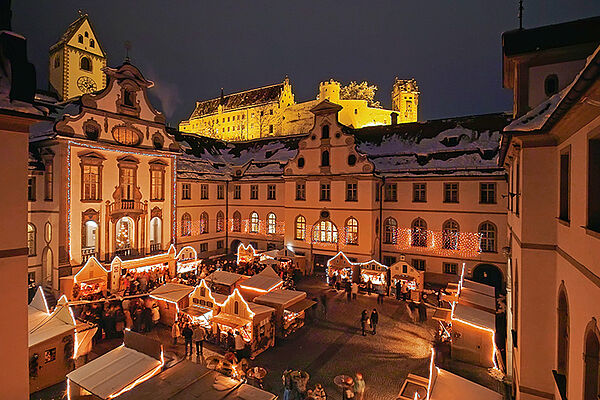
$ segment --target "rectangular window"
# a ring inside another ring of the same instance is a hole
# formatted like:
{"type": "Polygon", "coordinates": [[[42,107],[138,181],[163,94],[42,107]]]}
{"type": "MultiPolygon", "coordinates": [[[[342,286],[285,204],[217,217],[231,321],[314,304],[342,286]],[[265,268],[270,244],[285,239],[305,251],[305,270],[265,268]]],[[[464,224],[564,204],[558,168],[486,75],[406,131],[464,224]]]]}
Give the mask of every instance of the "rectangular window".
{"type": "Polygon", "coordinates": [[[209,189],[208,184],[201,184],[200,190],[201,200],[208,200],[209,198],[209,189]]]}
{"type": "Polygon", "coordinates": [[[384,191],[384,200],[388,202],[391,201],[397,201],[397,184],[395,183],[387,183],[389,184],[385,184],[384,191]]]}
{"type": "Polygon", "coordinates": [[[376,183],[375,190],[375,202],[379,202],[380,200],[380,195],[381,185],[378,183],[376,183]]]}
{"type": "Polygon", "coordinates": [[[426,183],[413,183],[413,202],[426,202],[426,183]]]}
{"type": "Polygon", "coordinates": [[[600,138],[594,138],[589,140],[588,144],[589,148],[588,169],[588,193],[587,206],[588,216],[587,227],[592,230],[600,233],[600,138]]]}
{"type": "Polygon", "coordinates": [[[570,221],[570,204],[569,200],[570,182],[570,156],[569,152],[565,152],[560,155],[560,179],[559,188],[560,192],[559,205],[559,218],[564,221],[570,221]]]}
{"type": "Polygon", "coordinates": [[[346,201],[358,201],[357,190],[357,183],[347,183],[346,188],[346,201]]]}
{"type": "Polygon", "coordinates": [[[160,170],[151,170],[151,200],[164,200],[164,171],[160,170]]]}
{"type": "Polygon", "coordinates": [[[298,200],[302,201],[306,200],[306,186],[304,182],[300,182],[302,183],[296,183],[296,200],[298,200]]]}
{"type": "Polygon", "coordinates": [[[207,252],[208,250],[208,243],[200,243],[200,244],[199,248],[201,253],[207,252]]]}
{"type": "Polygon", "coordinates": [[[395,256],[383,256],[383,264],[387,266],[390,266],[396,263],[397,259],[395,256]]]}
{"type": "Polygon", "coordinates": [[[217,249],[223,249],[224,247],[224,240],[218,240],[216,246],[217,249]]]}
{"type": "Polygon", "coordinates": [[[250,188],[250,199],[258,200],[258,185],[251,185],[250,188]]]}
{"type": "Polygon", "coordinates": [[[267,199],[270,200],[276,200],[276,185],[272,184],[271,183],[268,187],[267,199]]]}
{"type": "Polygon", "coordinates": [[[444,262],[443,265],[443,272],[446,274],[450,274],[457,275],[458,265],[457,263],[448,263],[444,262]]]}
{"type": "Polygon", "coordinates": [[[426,267],[426,261],[423,259],[412,259],[412,263],[411,261],[413,268],[414,268],[421,271],[425,271],[426,267]]]}
{"type": "Polygon", "coordinates": [[[331,189],[330,183],[321,183],[320,188],[320,200],[323,201],[330,201],[330,187],[331,189]]]}
{"type": "Polygon", "coordinates": [[[217,199],[221,200],[224,199],[224,186],[222,185],[218,185],[217,188],[217,199]]]}
{"type": "Polygon", "coordinates": [[[273,133],[274,131],[274,127],[273,125],[269,125],[269,133],[273,133]]]}
{"type": "Polygon", "coordinates": [[[29,177],[28,180],[28,201],[36,201],[36,178],[34,177],[29,177]]]}
{"type": "Polygon", "coordinates": [[[458,183],[444,183],[444,202],[447,203],[457,203],[459,202],[458,197],[458,183]]]}
{"type": "Polygon", "coordinates": [[[96,165],[83,165],[83,200],[100,200],[100,167],[96,165]]]}
{"type": "Polygon", "coordinates": [[[233,198],[238,200],[241,199],[241,186],[239,185],[234,185],[234,191],[233,198]]]}
{"type": "Polygon", "coordinates": [[[191,184],[189,183],[183,183],[182,186],[182,200],[190,200],[191,198],[191,184]]]}
{"type": "Polygon", "coordinates": [[[480,183],[480,204],[496,204],[496,183],[480,183]]]}
{"type": "Polygon", "coordinates": [[[44,197],[46,201],[52,201],[53,199],[53,160],[48,160],[45,164],[45,186],[44,184],[45,191],[45,197],[44,197]]]}

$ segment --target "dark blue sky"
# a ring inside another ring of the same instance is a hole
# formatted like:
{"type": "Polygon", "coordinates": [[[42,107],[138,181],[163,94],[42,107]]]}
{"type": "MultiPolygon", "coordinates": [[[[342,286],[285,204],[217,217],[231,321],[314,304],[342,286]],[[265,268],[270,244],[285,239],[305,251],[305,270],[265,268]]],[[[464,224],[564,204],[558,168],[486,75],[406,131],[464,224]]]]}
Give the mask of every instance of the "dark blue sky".
{"type": "MultiPolygon", "coordinates": [[[[189,117],[196,100],[218,97],[222,86],[227,93],[279,82],[289,74],[297,102],[312,99],[317,95],[318,82],[332,77],[342,82],[366,80],[380,87],[376,98],[386,107],[390,107],[390,91],[394,77],[417,79],[421,92],[419,120],[508,110],[512,108],[510,93],[501,87],[501,32],[518,27],[517,0],[483,0],[305,1],[147,0],[141,1],[13,0],[13,30],[29,38],[29,59],[36,64],[39,88],[47,88],[48,49],[77,17],[77,9],[83,9],[89,14],[100,43],[108,54],[109,66],[119,65],[125,57],[124,40],[132,41],[131,59],[155,85],[153,99],[155,105],[164,111],[172,124],[189,117]]],[[[525,0],[524,27],[531,27],[600,15],[600,0],[525,0]]]]}

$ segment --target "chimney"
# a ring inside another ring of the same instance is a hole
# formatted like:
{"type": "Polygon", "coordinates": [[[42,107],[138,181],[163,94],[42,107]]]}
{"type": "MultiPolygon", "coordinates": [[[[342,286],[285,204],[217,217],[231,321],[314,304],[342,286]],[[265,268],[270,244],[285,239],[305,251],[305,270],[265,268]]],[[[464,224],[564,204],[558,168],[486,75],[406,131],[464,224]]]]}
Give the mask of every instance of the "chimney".
{"type": "Polygon", "coordinates": [[[397,125],[398,123],[398,113],[394,112],[393,112],[390,114],[391,118],[391,125],[397,125]]]}

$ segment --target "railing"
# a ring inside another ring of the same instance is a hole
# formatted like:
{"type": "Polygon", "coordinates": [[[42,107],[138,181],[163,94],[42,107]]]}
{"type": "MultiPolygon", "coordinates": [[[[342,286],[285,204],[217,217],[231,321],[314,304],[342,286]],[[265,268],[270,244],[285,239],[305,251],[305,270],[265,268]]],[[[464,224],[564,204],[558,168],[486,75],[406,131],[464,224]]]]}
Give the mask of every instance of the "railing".
{"type": "Polygon", "coordinates": [[[82,263],[83,263],[87,262],[89,258],[93,257],[97,257],[97,252],[95,247],[83,247],[81,250],[82,259],[82,263]]]}
{"type": "Polygon", "coordinates": [[[128,259],[134,257],[139,256],[139,252],[135,249],[131,248],[126,248],[122,249],[117,249],[114,254],[114,256],[117,256],[122,259],[128,259]]]}
{"type": "Polygon", "coordinates": [[[141,212],[145,212],[147,205],[141,201],[122,199],[109,204],[108,207],[108,213],[110,214],[124,210],[137,211],[141,212]]]}
{"type": "Polygon", "coordinates": [[[161,243],[151,243],[150,246],[150,252],[153,253],[161,252],[162,251],[162,247],[161,243]]]}

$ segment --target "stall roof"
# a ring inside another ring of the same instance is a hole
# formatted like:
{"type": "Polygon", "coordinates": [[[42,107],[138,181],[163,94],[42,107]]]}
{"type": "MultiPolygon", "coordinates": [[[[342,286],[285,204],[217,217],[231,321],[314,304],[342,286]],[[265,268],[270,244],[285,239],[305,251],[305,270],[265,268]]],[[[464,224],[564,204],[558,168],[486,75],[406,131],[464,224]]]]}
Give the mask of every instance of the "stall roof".
{"type": "Polygon", "coordinates": [[[67,378],[96,396],[102,399],[107,399],[112,395],[122,390],[143,376],[149,373],[162,365],[161,361],[123,345],[97,358],[68,374],[67,378]]]}
{"type": "Polygon", "coordinates": [[[462,321],[495,331],[495,315],[487,311],[482,310],[472,307],[460,304],[456,304],[454,310],[453,316],[452,320],[458,319],[462,321]]]}
{"type": "Polygon", "coordinates": [[[240,286],[247,288],[255,289],[261,291],[267,292],[271,290],[277,286],[283,283],[283,281],[271,267],[265,267],[262,271],[246,280],[240,286]]]}
{"type": "Polygon", "coordinates": [[[464,304],[469,304],[495,312],[496,310],[496,301],[495,297],[492,297],[467,288],[463,288],[460,293],[458,300],[459,303],[464,304]]]}
{"type": "MultiPolygon", "coordinates": [[[[66,333],[75,329],[75,322],[69,308],[68,304],[63,296],[59,301],[56,307],[52,313],[43,315],[37,313],[35,307],[30,314],[29,312],[28,341],[29,348],[43,342],[66,333]]],[[[31,311],[32,306],[28,307],[31,311]]]]}
{"type": "Polygon", "coordinates": [[[463,288],[469,289],[477,292],[483,294],[490,296],[495,297],[495,288],[492,286],[470,280],[463,280],[463,288]]]}
{"type": "Polygon", "coordinates": [[[174,302],[178,302],[182,299],[188,296],[195,288],[190,286],[174,283],[167,283],[163,285],[150,292],[150,295],[156,298],[168,301],[174,302]]]}
{"type": "Polygon", "coordinates": [[[212,322],[221,324],[226,325],[232,328],[238,328],[247,324],[251,322],[250,320],[233,315],[224,313],[220,313],[211,319],[212,322]]]}
{"type": "Polygon", "coordinates": [[[249,306],[251,311],[256,315],[260,315],[266,313],[273,312],[276,310],[273,308],[265,305],[259,304],[253,302],[249,302],[248,305],[249,306]]]}
{"type": "Polygon", "coordinates": [[[192,305],[192,306],[182,309],[181,312],[185,313],[193,317],[199,317],[204,315],[212,311],[213,311],[212,308],[196,305],[192,305]]]}
{"type": "Polygon", "coordinates": [[[211,293],[216,302],[221,305],[227,300],[228,296],[220,293],[212,292],[211,293]]]}
{"type": "Polygon", "coordinates": [[[504,399],[502,395],[485,387],[461,377],[443,369],[438,369],[437,376],[429,397],[430,400],[499,400],[504,399]]]}
{"type": "Polygon", "coordinates": [[[235,273],[226,271],[215,271],[204,279],[208,282],[229,286],[233,285],[244,278],[246,276],[239,274],[235,273]]]}
{"type": "Polygon", "coordinates": [[[289,303],[293,303],[301,300],[306,297],[306,293],[299,291],[284,289],[277,289],[257,297],[254,300],[254,302],[263,304],[274,305],[281,305],[285,306],[289,303]]]}
{"type": "Polygon", "coordinates": [[[315,305],[317,303],[316,302],[310,299],[304,299],[291,305],[287,307],[285,307],[285,309],[291,312],[298,313],[307,309],[315,305]]]}

